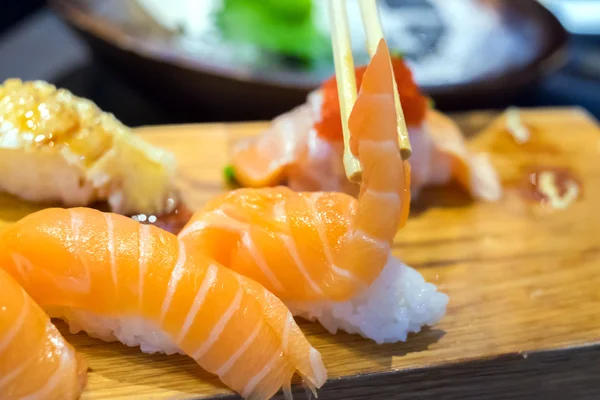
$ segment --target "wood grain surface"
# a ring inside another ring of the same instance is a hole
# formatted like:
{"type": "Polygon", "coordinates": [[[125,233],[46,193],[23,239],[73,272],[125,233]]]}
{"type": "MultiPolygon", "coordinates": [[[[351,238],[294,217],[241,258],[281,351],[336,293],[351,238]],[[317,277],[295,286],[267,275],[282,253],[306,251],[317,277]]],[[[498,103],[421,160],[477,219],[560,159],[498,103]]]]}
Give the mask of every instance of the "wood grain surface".
{"type": "MultiPolygon", "coordinates": [[[[318,324],[300,323],[311,342],[322,354],[330,379],[319,393],[319,399],[466,398],[600,398],[600,350],[600,129],[586,113],[576,108],[526,111],[523,118],[532,131],[536,147],[526,148],[513,144],[505,130],[502,118],[491,121],[491,114],[467,114],[456,119],[469,135],[470,148],[488,151],[505,184],[505,196],[499,203],[474,203],[457,188],[426,190],[414,206],[408,224],[396,236],[393,253],[418,270],[450,297],[447,314],[437,326],[410,337],[407,343],[379,346],[358,336],[343,334],[329,335],[318,324]],[[530,167],[541,165],[549,167],[568,166],[583,183],[583,196],[566,210],[554,210],[529,200],[524,194],[521,183],[530,167]]],[[[211,399],[233,396],[224,386],[186,357],[146,355],[119,344],[107,344],[81,334],[65,335],[86,357],[91,367],[85,399],[211,399]]],[[[228,148],[237,138],[258,133],[265,124],[227,124],[143,128],[137,131],[148,141],[173,151],[178,158],[180,172],[177,184],[191,209],[201,207],[206,200],[224,190],[222,170],[228,159],[228,148]]]]}

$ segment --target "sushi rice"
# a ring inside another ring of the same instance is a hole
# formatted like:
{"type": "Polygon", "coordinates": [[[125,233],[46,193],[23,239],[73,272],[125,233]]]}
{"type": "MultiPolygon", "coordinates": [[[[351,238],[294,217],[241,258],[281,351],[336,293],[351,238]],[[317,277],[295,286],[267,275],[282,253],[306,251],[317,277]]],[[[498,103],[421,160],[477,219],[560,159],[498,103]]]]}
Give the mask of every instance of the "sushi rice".
{"type": "Polygon", "coordinates": [[[354,334],[359,334],[380,344],[405,341],[409,333],[418,333],[423,326],[433,326],[444,316],[449,299],[447,295],[437,291],[436,286],[425,281],[419,272],[401,262],[395,256],[390,256],[381,274],[367,289],[348,301],[340,302],[321,301],[315,302],[285,302],[293,314],[322,324],[330,333],[335,334],[339,330],[354,334]]]}
{"type": "Polygon", "coordinates": [[[170,355],[175,354],[185,354],[164,331],[154,324],[139,316],[111,316],[96,314],[90,311],[67,308],[47,308],[48,314],[53,318],[61,319],[67,323],[71,334],[85,332],[91,337],[108,342],[118,341],[129,347],[140,347],[141,351],[148,354],[159,353],[170,355]]]}

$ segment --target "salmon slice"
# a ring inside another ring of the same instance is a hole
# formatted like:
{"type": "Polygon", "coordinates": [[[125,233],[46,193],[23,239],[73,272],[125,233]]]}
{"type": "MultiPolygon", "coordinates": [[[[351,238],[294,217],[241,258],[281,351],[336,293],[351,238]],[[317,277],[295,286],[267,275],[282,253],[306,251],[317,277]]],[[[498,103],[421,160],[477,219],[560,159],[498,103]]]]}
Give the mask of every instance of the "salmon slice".
{"type": "Polygon", "coordinates": [[[77,399],[85,386],[87,373],[87,364],[64,339],[50,320],[48,316],[17,283],[12,277],[0,269],[0,399],[33,399],[62,400],[77,399]]]}
{"type": "Polygon", "coordinates": [[[297,160],[304,157],[308,149],[308,137],[306,133],[311,128],[312,120],[312,110],[309,104],[304,104],[273,120],[269,129],[261,136],[240,141],[234,147],[231,156],[231,162],[237,181],[243,186],[256,188],[276,185],[283,183],[288,173],[288,167],[297,160]]]}
{"type": "Polygon", "coordinates": [[[350,117],[351,147],[363,166],[363,182],[358,200],[345,194],[313,192],[298,193],[284,187],[265,189],[243,189],[231,192],[210,202],[203,211],[197,213],[179,235],[188,248],[198,249],[232,269],[260,282],[284,300],[326,300],[342,301],[353,297],[359,290],[369,286],[377,277],[388,259],[390,246],[399,227],[406,220],[410,202],[410,165],[401,159],[398,147],[396,109],[394,100],[392,70],[387,47],[383,41],[364,74],[361,89],[350,117]]]}
{"type": "Polygon", "coordinates": [[[319,352],[309,344],[283,303],[258,283],[223,267],[197,249],[184,247],[174,235],[153,226],[144,225],[123,216],[82,208],[67,209],[48,209],[29,215],[0,233],[0,263],[51,316],[65,319],[73,331],[83,330],[92,336],[105,340],[118,340],[130,346],[140,346],[144,352],[186,353],[206,370],[219,376],[223,382],[247,399],[268,399],[281,388],[288,392],[292,376],[297,372],[309,388],[318,388],[326,381],[326,374],[319,352]]]}

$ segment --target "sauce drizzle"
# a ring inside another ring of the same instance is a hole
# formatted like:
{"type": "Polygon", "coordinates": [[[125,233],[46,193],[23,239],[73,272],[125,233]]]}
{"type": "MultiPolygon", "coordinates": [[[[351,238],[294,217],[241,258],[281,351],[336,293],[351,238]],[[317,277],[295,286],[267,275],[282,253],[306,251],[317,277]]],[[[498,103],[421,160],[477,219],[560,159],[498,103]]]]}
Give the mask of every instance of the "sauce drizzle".
{"type": "Polygon", "coordinates": [[[540,203],[543,206],[555,209],[566,209],[575,201],[582,196],[582,183],[569,168],[559,167],[536,166],[528,169],[525,178],[522,192],[527,199],[540,203]]]}

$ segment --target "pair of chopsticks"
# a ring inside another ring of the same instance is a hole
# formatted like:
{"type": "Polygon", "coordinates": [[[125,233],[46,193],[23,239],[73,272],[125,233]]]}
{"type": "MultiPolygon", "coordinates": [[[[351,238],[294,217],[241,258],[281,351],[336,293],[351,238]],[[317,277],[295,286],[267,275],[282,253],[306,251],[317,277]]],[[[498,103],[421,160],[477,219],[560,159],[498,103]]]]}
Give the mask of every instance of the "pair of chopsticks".
{"type": "MultiPolygon", "coordinates": [[[[344,144],[344,153],[343,160],[347,178],[352,182],[360,183],[362,179],[362,167],[359,161],[349,148],[350,135],[348,125],[350,114],[357,97],[357,91],[354,66],[348,22],[348,16],[346,6],[346,0],[329,0],[329,11],[333,52],[342,121],[344,144]]],[[[376,0],[358,0],[364,29],[365,30],[368,53],[372,58],[376,51],[383,34],[376,4],[376,0]]],[[[409,158],[412,151],[396,85],[394,77],[394,89],[397,117],[399,142],[401,154],[404,159],[409,158]]]]}

